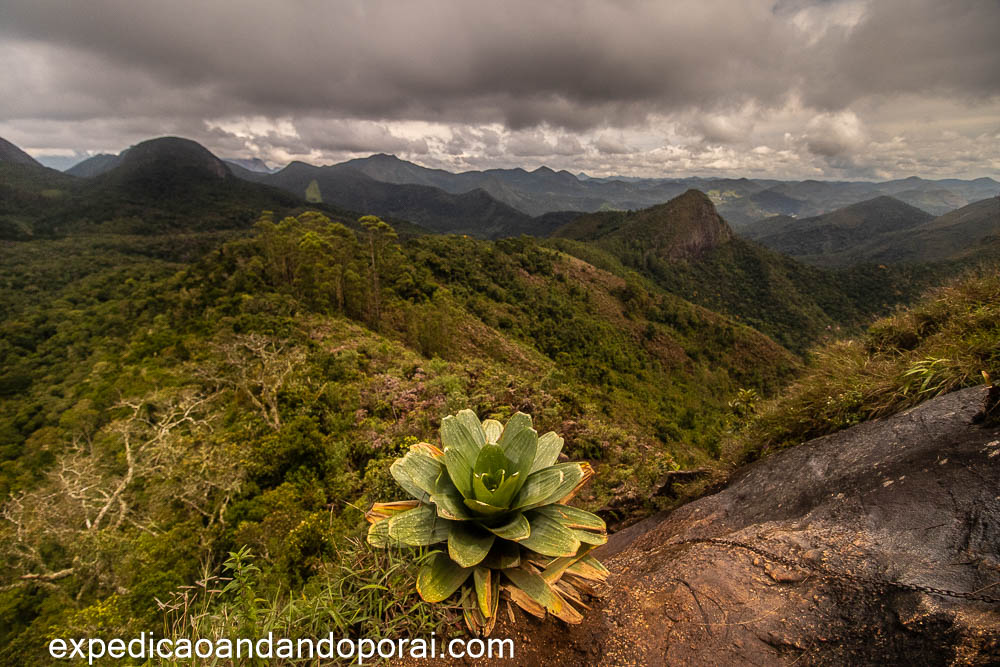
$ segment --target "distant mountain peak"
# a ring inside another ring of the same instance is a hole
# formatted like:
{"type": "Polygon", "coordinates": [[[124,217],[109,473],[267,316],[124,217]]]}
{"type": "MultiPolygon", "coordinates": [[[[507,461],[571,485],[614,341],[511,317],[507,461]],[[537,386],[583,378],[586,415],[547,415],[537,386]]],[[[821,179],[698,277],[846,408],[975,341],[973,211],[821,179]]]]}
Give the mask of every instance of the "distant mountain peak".
{"type": "Polygon", "coordinates": [[[702,191],[695,189],[690,189],[682,194],[657,208],[661,210],[668,227],[664,240],[669,239],[669,243],[660,248],[661,253],[672,259],[677,259],[699,255],[731,239],[733,235],[731,228],[719,215],[712,200],[702,191]]]}
{"type": "Polygon", "coordinates": [[[732,239],[734,234],[729,226],[719,215],[711,199],[700,190],[690,189],[665,203],[632,212],[601,212],[583,215],[558,230],[555,235],[584,240],[604,240],[611,243],[641,246],[642,250],[672,260],[696,257],[732,239]]]}
{"type": "Polygon", "coordinates": [[[2,162],[25,165],[42,166],[35,159],[14,144],[0,137],[0,162],[2,162]]]}
{"type": "Polygon", "coordinates": [[[172,170],[181,170],[196,174],[222,179],[230,177],[231,173],[225,163],[197,142],[179,137],[162,137],[141,142],[130,148],[121,155],[121,160],[115,171],[123,171],[144,170],[150,168],[168,168],[172,170]]]}
{"type": "Polygon", "coordinates": [[[228,158],[223,160],[228,164],[235,165],[256,173],[260,173],[269,174],[277,171],[271,167],[259,157],[251,158],[228,158]]]}
{"type": "Polygon", "coordinates": [[[120,155],[116,155],[101,153],[87,158],[65,170],[65,173],[75,176],[85,178],[92,178],[108,171],[118,165],[120,159],[120,155]]]}

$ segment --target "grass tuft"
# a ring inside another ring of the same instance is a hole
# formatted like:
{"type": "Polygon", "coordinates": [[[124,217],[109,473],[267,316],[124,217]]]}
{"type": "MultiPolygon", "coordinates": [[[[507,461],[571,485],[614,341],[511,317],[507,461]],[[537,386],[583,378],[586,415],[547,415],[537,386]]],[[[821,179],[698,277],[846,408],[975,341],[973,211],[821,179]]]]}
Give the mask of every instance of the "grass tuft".
{"type": "Polygon", "coordinates": [[[932,397],[983,382],[983,376],[1000,377],[1000,271],[991,268],[971,274],[929,292],[916,305],[874,322],[863,336],[826,345],[813,353],[812,359],[802,376],[778,397],[761,405],[726,449],[727,457],[737,464],[753,461],[774,451],[872,419],[894,414],[932,397]]]}

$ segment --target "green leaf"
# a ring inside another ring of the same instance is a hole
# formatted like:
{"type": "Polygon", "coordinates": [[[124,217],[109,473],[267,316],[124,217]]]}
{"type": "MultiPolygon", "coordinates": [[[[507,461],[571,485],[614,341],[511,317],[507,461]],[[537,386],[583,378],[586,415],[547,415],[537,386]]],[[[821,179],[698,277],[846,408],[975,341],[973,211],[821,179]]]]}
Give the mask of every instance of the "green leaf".
{"type": "Polygon", "coordinates": [[[440,461],[426,455],[412,452],[408,452],[404,457],[395,461],[390,467],[390,473],[403,488],[419,499],[424,500],[430,495],[434,493],[437,481],[444,469],[440,461]],[[420,492],[415,494],[405,485],[404,480],[417,488],[420,492]]]}
{"type": "Polygon", "coordinates": [[[520,507],[527,509],[533,506],[545,505],[559,502],[563,500],[583,483],[587,477],[584,469],[584,465],[590,465],[576,462],[571,462],[554,465],[543,470],[559,471],[563,473],[563,479],[553,492],[541,501],[520,507]]]}
{"type": "Polygon", "coordinates": [[[537,433],[531,428],[520,429],[518,434],[507,440],[503,447],[503,451],[513,466],[507,470],[511,474],[517,472],[523,481],[530,473],[537,450],[537,433]]]}
{"type": "Polygon", "coordinates": [[[431,603],[439,602],[448,598],[466,581],[472,572],[472,568],[462,568],[443,553],[437,552],[432,555],[421,568],[417,576],[416,588],[422,599],[431,603]]]}
{"type": "Polygon", "coordinates": [[[498,583],[500,578],[499,573],[493,573],[489,568],[483,567],[478,567],[474,570],[472,575],[476,590],[476,600],[479,605],[479,613],[483,615],[483,618],[490,618],[496,610],[497,604],[498,583]]]}
{"type": "Polygon", "coordinates": [[[580,542],[574,534],[572,530],[565,527],[560,523],[543,515],[536,515],[529,517],[530,533],[528,537],[519,541],[520,545],[537,553],[545,556],[558,557],[571,556],[576,554],[580,547],[580,542]]]}
{"type": "Polygon", "coordinates": [[[397,459],[390,467],[390,472],[392,476],[402,489],[411,496],[418,499],[423,499],[425,495],[424,491],[411,476],[410,471],[397,465],[402,459],[397,459]]]}
{"type": "Polygon", "coordinates": [[[576,507],[560,504],[552,504],[539,507],[533,511],[558,521],[568,528],[595,531],[606,531],[605,521],[595,514],[576,507]]]}
{"type": "Polygon", "coordinates": [[[474,499],[487,504],[490,504],[493,499],[493,492],[488,489],[484,483],[482,475],[476,475],[474,472],[473,476],[472,495],[472,499],[474,499]]]}
{"type": "Polygon", "coordinates": [[[448,539],[448,551],[450,558],[463,567],[471,567],[480,563],[487,555],[495,539],[494,534],[480,528],[472,522],[452,522],[448,539]]]}
{"type": "Polygon", "coordinates": [[[474,460],[467,459],[462,451],[454,448],[445,448],[444,453],[444,462],[450,478],[452,482],[462,495],[464,497],[471,497],[473,493],[472,488],[472,472],[474,460]]]}
{"type": "Polygon", "coordinates": [[[502,539],[495,541],[490,553],[483,562],[481,566],[496,569],[503,569],[513,567],[517,567],[521,563],[520,548],[516,543],[502,539]]]}
{"type": "Polygon", "coordinates": [[[525,539],[530,535],[530,525],[527,518],[522,513],[518,512],[509,522],[496,527],[484,526],[497,536],[507,540],[518,541],[525,539]]]}
{"type": "Polygon", "coordinates": [[[502,471],[508,471],[512,467],[510,462],[504,452],[503,448],[495,444],[489,444],[483,446],[479,451],[473,469],[473,473],[478,475],[485,474],[490,474],[494,475],[502,471]]]}
{"type": "Polygon", "coordinates": [[[530,416],[521,412],[516,412],[508,421],[497,443],[506,451],[510,442],[515,437],[522,431],[532,427],[532,421],[530,416]]]}
{"type": "Polygon", "coordinates": [[[370,525],[367,536],[367,540],[369,544],[377,548],[385,548],[389,546],[391,542],[389,535],[388,526],[389,520],[381,520],[370,525]]]}
{"type": "Polygon", "coordinates": [[[497,445],[492,444],[481,447],[473,469],[473,479],[472,488],[474,497],[482,502],[499,506],[499,503],[494,502],[494,492],[502,486],[512,467],[502,449],[497,445]]]}
{"type": "Polygon", "coordinates": [[[439,479],[435,491],[430,500],[436,507],[438,515],[445,518],[455,520],[466,520],[476,517],[465,506],[463,497],[447,475],[442,475],[439,479]]]}
{"type": "Polygon", "coordinates": [[[475,499],[466,498],[464,501],[465,506],[481,516],[491,516],[508,512],[508,508],[497,507],[475,499]]]}
{"type": "Polygon", "coordinates": [[[489,444],[496,444],[501,436],[503,431],[503,427],[499,421],[491,419],[487,419],[482,422],[482,426],[486,436],[486,442],[489,444]]]}
{"type": "Polygon", "coordinates": [[[491,495],[491,499],[483,502],[499,507],[510,507],[514,497],[521,487],[521,473],[515,472],[512,476],[508,477],[491,495]]]}
{"type": "Polygon", "coordinates": [[[456,418],[466,429],[478,448],[486,444],[487,441],[486,434],[480,421],[474,411],[470,409],[463,409],[456,414],[456,418]]]}
{"type": "Polygon", "coordinates": [[[479,453],[479,444],[462,421],[453,416],[447,416],[442,421],[440,432],[444,450],[444,458],[445,464],[452,481],[464,497],[470,497],[472,493],[472,470],[479,453]]]}
{"type": "Polygon", "coordinates": [[[541,503],[554,494],[564,481],[565,473],[555,467],[549,467],[531,474],[526,479],[516,498],[511,505],[516,509],[533,506],[541,503]]]}
{"type": "Polygon", "coordinates": [[[422,505],[414,509],[396,515],[387,520],[388,524],[388,534],[391,539],[410,546],[425,546],[437,543],[448,539],[450,526],[453,522],[438,517],[434,508],[428,505],[422,505]]]}
{"type": "Polygon", "coordinates": [[[561,613],[564,602],[560,596],[537,574],[520,568],[503,569],[503,574],[519,589],[529,596],[530,598],[553,614],[561,613]]]}
{"type": "Polygon", "coordinates": [[[596,546],[602,545],[607,543],[608,538],[606,533],[593,532],[576,529],[570,529],[573,534],[581,543],[596,546]]]}
{"type": "Polygon", "coordinates": [[[555,464],[562,449],[565,440],[554,432],[550,431],[538,438],[536,454],[530,472],[534,472],[538,470],[546,468],[555,464]]]}

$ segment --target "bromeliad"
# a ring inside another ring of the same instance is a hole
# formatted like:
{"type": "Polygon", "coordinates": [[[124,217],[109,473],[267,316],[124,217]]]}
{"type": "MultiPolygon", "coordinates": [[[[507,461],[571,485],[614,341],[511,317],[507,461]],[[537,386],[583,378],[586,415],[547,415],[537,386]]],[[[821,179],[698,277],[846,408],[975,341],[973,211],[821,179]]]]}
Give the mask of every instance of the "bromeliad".
{"type": "Polygon", "coordinates": [[[584,607],[581,592],[592,592],[588,582],[603,581],[609,572],[588,552],[607,540],[606,525],[597,515],[566,504],[594,473],[589,463],[557,463],[564,440],[552,431],[538,437],[529,415],[518,412],[504,426],[492,418],[481,422],[472,410],[463,410],[442,420],[440,432],[443,449],[427,443],[417,443],[389,468],[395,480],[414,500],[375,504],[366,515],[371,524],[367,539],[373,546],[442,546],[426,560],[417,575],[417,592],[427,602],[440,602],[459,592],[466,623],[475,634],[489,635],[495,623],[501,595],[538,618],[550,613],[572,624],[583,618],[574,605],[584,607]]]}

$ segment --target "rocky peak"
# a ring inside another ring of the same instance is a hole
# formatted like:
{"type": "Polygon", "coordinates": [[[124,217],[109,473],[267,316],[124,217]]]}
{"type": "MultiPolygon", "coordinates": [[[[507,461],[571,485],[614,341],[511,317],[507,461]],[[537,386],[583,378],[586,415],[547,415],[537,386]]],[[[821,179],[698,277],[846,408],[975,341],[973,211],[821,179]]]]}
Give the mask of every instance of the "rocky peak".
{"type": "Polygon", "coordinates": [[[695,257],[732,239],[733,233],[728,224],[721,218],[709,197],[699,190],[691,189],[664,204],[637,212],[636,217],[640,220],[645,232],[652,235],[653,248],[659,255],[674,259],[695,257]]]}

